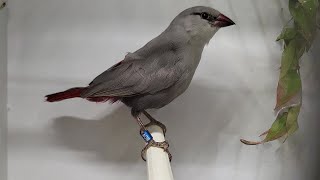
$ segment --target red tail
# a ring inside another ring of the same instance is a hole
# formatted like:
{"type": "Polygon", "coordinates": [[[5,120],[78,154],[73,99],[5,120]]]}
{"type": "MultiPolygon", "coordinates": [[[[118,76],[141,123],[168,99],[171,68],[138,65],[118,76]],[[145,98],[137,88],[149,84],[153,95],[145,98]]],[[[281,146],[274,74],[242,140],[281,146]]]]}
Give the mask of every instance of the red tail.
{"type": "MultiPolygon", "coordinates": [[[[84,87],[75,87],[77,88],[72,88],[65,91],[52,94],[45,96],[47,98],[46,101],[51,102],[55,102],[73,98],[81,97],[81,93],[88,88],[84,87]]],[[[119,97],[118,97],[100,96],[98,97],[88,97],[84,99],[87,99],[88,101],[95,102],[105,102],[110,101],[110,103],[113,103],[119,100],[119,97]]]]}
{"type": "Polygon", "coordinates": [[[73,98],[80,97],[81,94],[83,90],[87,89],[83,87],[75,87],[77,88],[72,88],[65,91],[52,94],[45,96],[47,98],[46,101],[50,102],[54,102],[61,101],[67,99],[73,98]]]}

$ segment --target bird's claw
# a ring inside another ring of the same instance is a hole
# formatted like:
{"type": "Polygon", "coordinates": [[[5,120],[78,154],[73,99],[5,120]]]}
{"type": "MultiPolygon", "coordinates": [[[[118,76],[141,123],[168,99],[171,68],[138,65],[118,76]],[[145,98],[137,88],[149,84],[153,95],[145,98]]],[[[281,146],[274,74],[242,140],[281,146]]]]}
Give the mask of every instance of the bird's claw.
{"type": "Polygon", "coordinates": [[[168,155],[170,161],[171,163],[172,157],[172,156],[168,149],[169,147],[169,143],[166,141],[160,142],[156,142],[152,139],[153,140],[149,141],[147,145],[143,148],[141,152],[141,156],[144,161],[146,161],[146,151],[151,147],[155,147],[162,148],[168,155]]]}
{"type": "Polygon", "coordinates": [[[146,123],[145,128],[147,128],[153,125],[159,126],[162,130],[164,134],[165,137],[165,135],[167,131],[167,130],[166,126],[162,123],[156,120],[152,120],[147,124],[146,123]]]}
{"type": "Polygon", "coordinates": [[[145,111],[143,111],[144,115],[151,121],[149,123],[145,125],[145,128],[149,127],[153,125],[159,126],[162,130],[164,134],[165,135],[167,131],[167,129],[165,125],[158,121],[154,118],[148,113],[145,111]]]}

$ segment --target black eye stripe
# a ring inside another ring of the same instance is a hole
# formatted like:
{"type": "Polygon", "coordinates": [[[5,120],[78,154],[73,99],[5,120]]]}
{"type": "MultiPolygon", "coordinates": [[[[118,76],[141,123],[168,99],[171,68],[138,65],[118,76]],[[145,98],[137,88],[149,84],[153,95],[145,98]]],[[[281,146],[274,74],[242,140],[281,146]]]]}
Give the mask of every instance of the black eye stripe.
{"type": "Polygon", "coordinates": [[[205,12],[201,12],[203,13],[192,13],[192,15],[198,15],[202,18],[209,21],[213,21],[216,20],[216,17],[212,16],[212,15],[205,12]]]}

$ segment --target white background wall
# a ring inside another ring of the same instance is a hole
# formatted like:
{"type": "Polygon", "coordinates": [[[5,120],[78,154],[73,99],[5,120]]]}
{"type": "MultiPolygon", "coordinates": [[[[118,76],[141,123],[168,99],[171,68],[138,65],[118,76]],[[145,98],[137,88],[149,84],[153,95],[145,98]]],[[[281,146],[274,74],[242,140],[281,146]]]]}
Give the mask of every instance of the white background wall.
{"type": "Polygon", "coordinates": [[[7,13],[8,15],[7,9],[4,9],[0,10],[0,179],[6,179],[7,169],[7,136],[6,138],[7,132],[7,79],[7,13]]]}
{"type": "Polygon", "coordinates": [[[9,180],[65,180],[69,179],[86,180],[119,180],[147,179],[145,164],[140,158],[140,151],[143,146],[143,142],[138,133],[138,127],[130,115],[129,109],[120,104],[97,104],[78,99],[53,104],[45,103],[43,95],[75,86],[83,86],[107,68],[122,59],[126,53],[136,50],[165,29],[173,18],[181,11],[193,5],[209,5],[221,11],[236,22],[237,26],[230,27],[219,31],[204,52],[202,60],[192,84],[186,93],[164,108],[152,113],[169,127],[167,137],[171,144],[171,151],[174,156],[172,163],[175,179],[260,180],[312,180],[319,179],[316,167],[320,164],[318,153],[320,145],[317,135],[319,116],[318,109],[319,103],[316,99],[316,93],[319,89],[316,69],[320,62],[315,60],[319,49],[314,49],[310,55],[303,58],[302,69],[304,80],[304,104],[300,118],[300,130],[280,147],[281,141],[258,146],[246,146],[239,143],[240,138],[256,139],[257,135],[270,127],[275,117],[272,110],[275,104],[275,93],[282,46],[274,41],[288,19],[287,0],[221,0],[209,1],[181,0],[177,1],[123,0],[80,0],[11,0],[9,20],[9,85],[8,98],[10,110],[9,115],[8,143],[9,153],[9,180]]]}

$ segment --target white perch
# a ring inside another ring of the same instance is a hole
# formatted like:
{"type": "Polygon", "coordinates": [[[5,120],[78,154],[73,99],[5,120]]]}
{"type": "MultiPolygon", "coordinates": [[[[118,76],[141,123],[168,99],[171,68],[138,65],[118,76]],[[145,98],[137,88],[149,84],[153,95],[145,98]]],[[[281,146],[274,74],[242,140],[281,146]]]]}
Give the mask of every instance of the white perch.
{"type": "MultiPolygon", "coordinates": [[[[173,176],[169,159],[168,155],[163,149],[155,147],[151,147],[147,150],[146,154],[148,173],[148,180],[173,180],[173,176]]],[[[148,129],[151,134],[153,137],[154,141],[158,142],[162,142],[166,140],[165,139],[162,129],[158,126],[152,125],[154,126],[149,127],[148,129]]]]}

